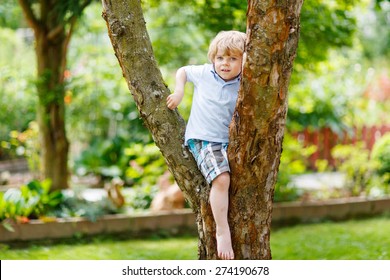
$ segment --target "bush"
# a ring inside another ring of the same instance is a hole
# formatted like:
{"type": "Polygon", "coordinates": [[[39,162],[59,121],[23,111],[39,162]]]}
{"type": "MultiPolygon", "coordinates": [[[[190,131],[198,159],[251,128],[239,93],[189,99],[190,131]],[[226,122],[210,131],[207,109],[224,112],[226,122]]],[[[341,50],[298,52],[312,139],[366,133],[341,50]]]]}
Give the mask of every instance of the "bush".
{"type": "Polygon", "coordinates": [[[336,145],[332,150],[332,156],[336,161],[336,165],[339,171],[345,173],[347,181],[346,186],[350,196],[358,196],[364,193],[369,195],[370,187],[372,185],[374,176],[374,163],[370,159],[370,151],[366,148],[364,143],[360,142],[353,145],[336,145]]]}
{"type": "Polygon", "coordinates": [[[375,161],[376,167],[375,169],[378,175],[384,178],[387,183],[390,183],[390,133],[387,133],[379,139],[375,144],[372,151],[372,155],[371,156],[373,161],[375,161]]]}
{"type": "Polygon", "coordinates": [[[82,176],[88,174],[93,174],[99,176],[104,182],[113,178],[119,177],[124,181],[126,186],[137,186],[154,185],[157,181],[158,177],[162,175],[167,169],[164,159],[160,151],[154,143],[149,144],[129,143],[124,139],[120,137],[116,137],[113,139],[97,140],[88,147],[75,162],[75,166],[76,174],[82,176]]]}
{"type": "Polygon", "coordinates": [[[160,151],[157,146],[153,143],[145,145],[141,144],[133,144],[129,147],[124,150],[125,154],[129,160],[129,165],[125,173],[125,177],[126,181],[130,182],[134,185],[141,186],[148,186],[155,185],[159,177],[164,174],[167,169],[165,161],[160,151]]]}
{"type": "Polygon", "coordinates": [[[63,200],[63,194],[59,191],[50,192],[51,184],[51,180],[44,180],[40,182],[34,180],[25,185],[21,186],[20,189],[11,188],[4,193],[0,193],[0,221],[3,221],[7,219],[15,220],[25,222],[32,218],[37,218],[46,215],[51,210],[58,206],[63,200]]]}
{"type": "Polygon", "coordinates": [[[275,202],[288,201],[292,201],[296,200],[301,196],[297,188],[291,184],[291,180],[292,176],[305,173],[307,169],[308,164],[307,159],[315,150],[315,146],[305,147],[296,139],[289,134],[287,132],[284,137],[283,146],[283,152],[281,156],[280,165],[278,175],[278,179],[275,187],[274,200],[275,202]]]}
{"type": "Polygon", "coordinates": [[[114,205],[108,197],[103,197],[95,201],[88,200],[82,196],[81,191],[71,191],[67,190],[63,191],[50,191],[51,185],[50,180],[44,180],[41,182],[33,180],[26,185],[21,186],[20,189],[13,188],[9,189],[4,193],[0,192],[0,222],[7,230],[14,231],[9,221],[11,220],[22,223],[27,223],[31,219],[40,219],[44,221],[51,221],[56,218],[84,217],[91,221],[95,221],[99,217],[106,214],[114,214],[120,212],[121,208],[114,205]]]}
{"type": "Polygon", "coordinates": [[[14,158],[18,156],[10,143],[12,139],[9,131],[22,131],[28,128],[29,122],[36,118],[36,114],[35,110],[36,106],[35,85],[34,87],[32,73],[34,73],[35,67],[35,56],[33,46],[28,44],[15,31],[4,28],[0,28],[0,61],[0,130],[0,159],[5,159],[14,158]]]}
{"type": "Polygon", "coordinates": [[[100,217],[104,215],[111,214],[115,214],[119,213],[123,209],[120,207],[115,205],[107,196],[103,196],[98,199],[93,199],[93,200],[85,198],[82,194],[82,190],[75,189],[72,193],[72,191],[67,191],[63,192],[64,196],[63,202],[57,206],[50,214],[53,216],[61,218],[80,217],[84,217],[90,221],[94,222],[100,217]]]}
{"type": "Polygon", "coordinates": [[[39,176],[40,168],[40,156],[41,144],[39,140],[39,129],[37,121],[32,121],[28,124],[28,128],[22,132],[15,130],[11,131],[9,135],[9,141],[2,141],[2,145],[5,150],[11,155],[24,156],[28,164],[29,170],[34,176],[35,179],[39,176]]]}
{"type": "Polygon", "coordinates": [[[138,210],[149,209],[151,205],[153,199],[157,193],[158,193],[159,189],[157,185],[146,185],[144,186],[139,186],[131,188],[131,190],[126,193],[126,205],[132,210],[138,210]]]}

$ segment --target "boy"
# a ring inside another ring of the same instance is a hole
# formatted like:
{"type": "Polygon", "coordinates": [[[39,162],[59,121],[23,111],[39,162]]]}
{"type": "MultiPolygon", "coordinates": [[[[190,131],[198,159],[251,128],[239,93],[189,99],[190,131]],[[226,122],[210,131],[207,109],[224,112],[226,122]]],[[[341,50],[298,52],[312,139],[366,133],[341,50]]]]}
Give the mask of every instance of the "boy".
{"type": "Polygon", "coordinates": [[[201,172],[211,186],[210,197],[210,203],[216,225],[216,234],[218,257],[222,259],[234,259],[234,253],[232,247],[230,230],[227,219],[229,198],[230,172],[227,155],[229,125],[235,108],[239,86],[246,35],[237,31],[222,31],[214,38],[209,47],[208,58],[212,64],[192,66],[186,66],[179,68],[176,74],[176,83],[174,93],[167,97],[167,107],[172,110],[176,108],[183,98],[186,81],[194,83],[194,91],[192,107],[185,135],[185,141],[194,157],[201,172]]]}

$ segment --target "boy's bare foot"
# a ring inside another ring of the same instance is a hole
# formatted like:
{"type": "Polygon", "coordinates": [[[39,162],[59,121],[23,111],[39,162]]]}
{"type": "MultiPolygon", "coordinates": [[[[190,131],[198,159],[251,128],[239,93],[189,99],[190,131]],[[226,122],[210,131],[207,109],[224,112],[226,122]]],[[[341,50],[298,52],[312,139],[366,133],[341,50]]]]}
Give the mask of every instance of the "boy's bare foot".
{"type": "Polygon", "coordinates": [[[228,231],[222,234],[216,234],[217,245],[218,257],[223,260],[233,260],[234,258],[234,254],[231,243],[231,239],[230,232],[228,231]]]}

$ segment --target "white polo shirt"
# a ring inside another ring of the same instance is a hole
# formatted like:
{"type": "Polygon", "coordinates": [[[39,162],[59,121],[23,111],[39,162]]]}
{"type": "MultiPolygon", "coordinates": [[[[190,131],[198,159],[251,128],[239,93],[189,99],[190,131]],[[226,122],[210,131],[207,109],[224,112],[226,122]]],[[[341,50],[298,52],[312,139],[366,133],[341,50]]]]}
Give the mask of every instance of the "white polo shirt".
{"type": "Polygon", "coordinates": [[[185,143],[187,144],[188,139],[196,139],[222,143],[227,143],[229,136],[229,126],[235,109],[240,83],[240,76],[233,80],[226,82],[215,72],[212,64],[203,64],[205,65],[187,66],[184,67],[188,81],[194,83],[194,91],[190,116],[188,122],[185,135],[185,143]]]}

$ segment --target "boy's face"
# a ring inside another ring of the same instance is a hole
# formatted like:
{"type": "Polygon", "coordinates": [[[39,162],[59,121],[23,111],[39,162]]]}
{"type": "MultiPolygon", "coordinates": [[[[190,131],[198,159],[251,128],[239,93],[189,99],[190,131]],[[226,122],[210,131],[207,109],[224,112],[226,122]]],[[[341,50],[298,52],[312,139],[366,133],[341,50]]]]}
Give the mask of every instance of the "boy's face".
{"type": "Polygon", "coordinates": [[[241,53],[235,52],[231,52],[227,53],[219,50],[218,51],[214,59],[214,64],[215,70],[217,73],[223,80],[228,81],[235,79],[241,72],[242,66],[242,55],[239,54],[241,53]]]}

